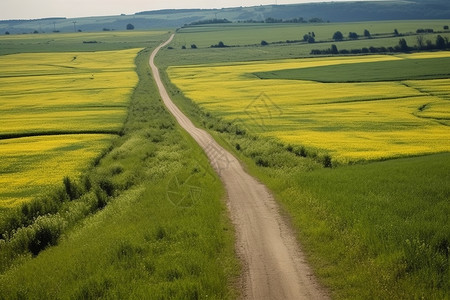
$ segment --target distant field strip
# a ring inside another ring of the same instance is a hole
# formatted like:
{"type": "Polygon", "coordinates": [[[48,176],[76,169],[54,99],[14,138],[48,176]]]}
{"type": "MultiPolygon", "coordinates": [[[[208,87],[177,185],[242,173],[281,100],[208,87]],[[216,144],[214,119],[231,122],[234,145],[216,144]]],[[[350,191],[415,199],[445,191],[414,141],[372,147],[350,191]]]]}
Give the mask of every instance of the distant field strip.
{"type": "Polygon", "coordinates": [[[135,70],[134,59],[140,49],[94,52],[66,53],[40,53],[18,54],[0,56],[0,125],[0,208],[12,207],[23,201],[27,201],[40,194],[46,188],[60,182],[64,176],[77,176],[110,142],[114,134],[119,134],[126,117],[129,98],[138,80],[135,70]]]}
{"type": "Polygon", "coordinates": [[[226,120],[238,122],[254,133],[275,137],[288,144],[299,145],[326,151],[336,160],[343,162],[384,159],[388,158],[450,151],[450,80],[441,67],[436,67],[440,60],[445,67],[450,57],[450,52],[437,52],[384,56],[335,57],[257,62],[170,67],[168,72],[171,79],[187,96],[207,110],[226,120]],[[407,80],[404,69],[401,73],[404,80],[394,80],[397,66],[410,69],[412,79],[423,76],[440,79],[420,80],[407,80]],[[334,82],[322,82],[301,79],[303,70],[308,74],[314,73],[314,78],[334,78],[334,82]],[[347,80],[332,72],[336,68],[341,68],[348,77],[360,77],[360,82],[339,82],[347,80]],[[254,74],[264,74],[274,77],[288,73],[295,79],[261,79],[254,74]],[[372,75],[363,68],[379,64],[386,70],[372,75]],[[415,65],[425,66],[429,63],[427,70],[416,70],[415,65]],[[392,72],[385,68],[392,61],[392,72]]]}

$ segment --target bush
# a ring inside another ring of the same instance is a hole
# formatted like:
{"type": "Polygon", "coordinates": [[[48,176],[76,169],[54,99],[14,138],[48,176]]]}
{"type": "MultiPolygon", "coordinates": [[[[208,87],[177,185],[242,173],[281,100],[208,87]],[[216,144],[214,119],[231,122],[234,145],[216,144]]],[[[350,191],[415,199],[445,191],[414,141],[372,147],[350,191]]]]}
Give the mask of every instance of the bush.
{"type": "Polygon", "coordinates": [[[101,179],[99,183],[99,187],[110,197],[114,195],[115,186],[114,185],[111,181],[112,180],[106,179],[101,179]]]}
{"type": "Polygon", "coordinates": [[[354,40],[357,39],[359,38],[357,37],[359,37],[357,33],[353,32],[350,32],[349,34],[349,38],[354,40]]]}
{"type": "Polygon", "coordinates": [[[338,41],[342,41],[343,39],[343,34],[339,31],[338,31],[334,33],[332,38],[334,39],[332,40],[338,41]]]}
{"type": "Polygon", "coordinates": [[[225,45],[221,40],[219,43],[215,45],[211,45],[211,48],[224,48],[229,46],[225,45]]]}
{"type": "Polygon", "coordinates": [[[323,158],[323,166],[326,168],[332,168],[332,160],[330,155],[325,155],[323,158]]]}
{"type": "Polygon", "coordinates": [[[261,41],[261,46],[265,46],[269,44],[264,40],[261,41]]]}

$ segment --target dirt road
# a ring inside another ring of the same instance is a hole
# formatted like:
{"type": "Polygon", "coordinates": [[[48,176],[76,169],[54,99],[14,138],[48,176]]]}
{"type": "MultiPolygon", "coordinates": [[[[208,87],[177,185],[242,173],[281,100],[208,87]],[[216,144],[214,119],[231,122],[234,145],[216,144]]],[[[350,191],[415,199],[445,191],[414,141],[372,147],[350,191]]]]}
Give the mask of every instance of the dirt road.
{"type": "Polygon", "coordinates": [[[317,285],[298,245],[293,232],[280,214],[278,206],[266,187],[244,171],[240,163],[235,157],[225,150],[205,131],[196,127],[172,102],[160,78],[159,72],[154,63],[154,58],[160,49],[173,40],[173,34],[169,40],[154,50],[150,59],[150,65],[157,85],[164,103],[180,124],[198,143],[205,151],[210,160],[211,164],[219,175],[225,186],[228,196],[227,203],[233,223],[237,233],[236,249],[243,263],[243,298],[248,299],[327,299],[326,294],[317,285]]]}

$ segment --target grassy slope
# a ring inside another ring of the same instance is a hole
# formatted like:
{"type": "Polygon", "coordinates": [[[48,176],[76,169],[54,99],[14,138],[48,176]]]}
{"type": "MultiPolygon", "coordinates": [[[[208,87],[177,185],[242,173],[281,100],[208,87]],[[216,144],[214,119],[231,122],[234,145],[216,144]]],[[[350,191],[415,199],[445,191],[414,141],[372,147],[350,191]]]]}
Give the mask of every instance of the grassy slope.
{"type": "MultiPolygon", "coordinates": [[[[140,80],[133,96],[123,136],[115,141],[114,147],[88,175],[92,180],[106,178],[113,184],[117,196],[102,211],[85,219],[82,223],[66,232],[58,245],[41,252],[36,258],[26,255],[15,261],[15,267],[0,275],[0,299],[32,299],[57,298],[94,299],[100,298],[117,299],[129,298],[142,299],[151,295],[156,299],[204,298],[218,299],[233,298],[235,294],[230,284],[238,269],[234,254],[233,231],[227,219],[225,205],[221,200],[223,196],[223,188],[207,162],[207,158],[193,140],[180,130],[173,119],[164,109],[159,99],[147,65],[149,49],[138,56],[137,63],[140,80]],[[174,178],[178,179],[180,186],[174,185],[174,178]]],[[[78,200],[69,203],[76,207],[78,200]]]]}
{"type": "MultiPolygon", "coordinates": [[[[329,288],[336,299],[394,299],[415,298],[444,299],[449,292],[450,272],[448,259],[450,235],[448,224],[449,173],[446,167],[450,162],[450,154],[417,157],[329,169],[318,168],[313,162],[295,156],[278,142],[236,133],[234,128],[215,119],[209,114],[200,110],[165,78],[172,96],[179,106],[200,125],[211,129],[224,145],[244,161],[251,172],[269,186],[290,216],[309,258],[320,280],[329,288]],[[257,166],[260,160],[266,161],[266,167],[257,166]]],[[[225,49],[220,57],[211,48],[209,56],[191,51],[187,64],[199,61],[208,62],[219,62],[249,58],[247,54],[258,49],[225,49]]],[[[182,64],[180,58],[175,57],[176,51],[168,50],[160,58],[160,64],[164,66],[182,64]]],[[[283,46],[279,46],[280,51],[279,56],[283,53],[283,46]]],[[[266,59],[274,58],[269,52],[266,59]]],[[[222,38],[218,34],[214,40],[222,38]]]]}
{"type": "Polygon", "coordinates": [[[302,80],[309,80],[321,82],[365,82],[388,81],[413,80],[435,79],[448,78],[450,74],[448,67],[450,64],[450,58],[433,58],[431,59],[426,59],[390,61],[366,63],[361,63],[346,65],[340,65],[321,67],[295,69],[256,73],[254,74],[262,79],[279,79],[302,80]]]}

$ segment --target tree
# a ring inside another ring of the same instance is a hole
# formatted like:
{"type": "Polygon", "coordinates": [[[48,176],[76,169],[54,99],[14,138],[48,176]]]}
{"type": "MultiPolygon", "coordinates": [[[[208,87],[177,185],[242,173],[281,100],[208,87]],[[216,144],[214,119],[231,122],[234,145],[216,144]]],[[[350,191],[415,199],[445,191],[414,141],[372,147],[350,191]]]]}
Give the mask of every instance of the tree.
{"type": "Polygon", "coordinates": [[[312,18],[308,21],[311,23],[322,23],[324,22],[323,19],[315,17],[316,18],[312,18]]]}
{"type": "Polygon", "coordinates": [[[268,44],[269,43],[264,40],[261,41],[261,46],[267,46],[268,44]]]}
{"type": "Polygon", "coordinates": [[[436,39],[436,48],[441,49],[445,49],[446,47],[446,42],[442,36],[440,35],[438,35],[436,39]]]}
{"type": "Polygon", "coordinates": [[[410,49],[409,48],[405,39],[403,38],[399,40],[399,47],[401,51],[406,52],[410,49]]]}
{"type": "Polygon", "coordinates": [[[399,33],[397,29],[394,29],[394,35],[397,36],[399,35],[399,33]]]}
{"type": "Polygon", "coordinates": [[[127,23],[126,29],[129,30],[134,30],[135,29],[134,24],[133,26],[130,22],[128,25],[127,23]]]}
{"type": "Polygon", "coordinates": [[[447,26],[446,24],[443,28],[444,30],[448,30],[449,28],[448,24],[447,26]]]}
{"type": "Polygon", "coordinates": [[[338,32],[335,32],[333,36],[333,40],[338,41],[342,41],[343,39],[343,35],[340,31],[336,31],[338,32]]]}
{"type": "Polygon", "coordinates": [[[186,46],[184,45],[181,47],[184,51],[186,48],[186,46]]]}
{"type": "Polygon", "coordinates": [[[197,49],[197,48],[196,44],[192,44],[191,47],[191,49],[197,49]]]}
{"type": "Polygon", "coordinates": [[[350,32],[349,34],[349,38],[354,40],[357,39],[359,38],[357,37],[359,37],[357,33],[353,32],[350,32]]]}
{"type": "Polygon", "coordinates": [[[332,43],[331,48],[330,50],[332,54],[337,54],[339,53],[336,45],[334,43],[333,45],[332,43]]]}
{"type": "Polygon", "coordinates": [[[5,35],[9,35],[10,33],[11,32],[7,31],[6,30],[5,35]]]}
{"type": "Polygon", "coordinates": [[[364,31],[364,36],[368,38],[371,38],[371,36],[370,32],[366,29],[364,31]]]}
{"type": "Polygon", "coordinates": [[[306,34],[303,36],[303,40],[309,43],[315,43],[314,33],[313,33],[309,32],[311,33],[306,34]]]}
{"type": "Polygon", "coordinates": [[[425,44],[424,37],[423,35],[418,35],[417,38],[417,46],[419,49],[423,49],[425,48],[425,44]]]}

